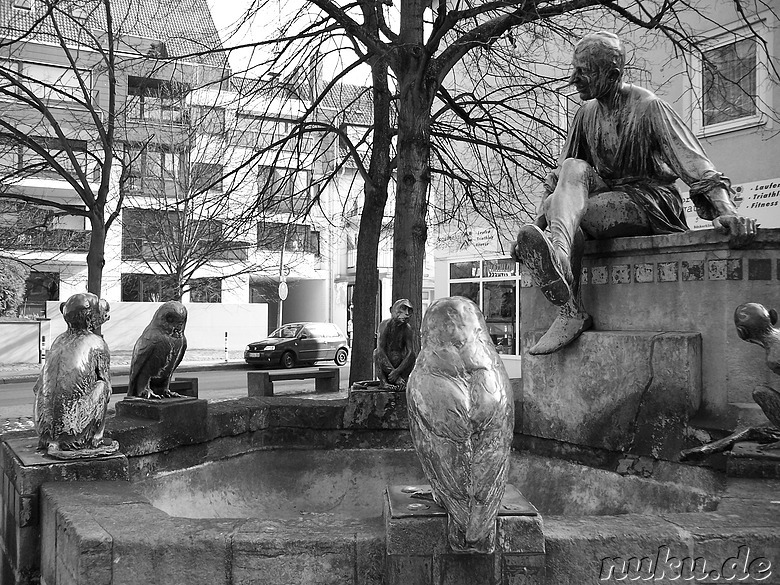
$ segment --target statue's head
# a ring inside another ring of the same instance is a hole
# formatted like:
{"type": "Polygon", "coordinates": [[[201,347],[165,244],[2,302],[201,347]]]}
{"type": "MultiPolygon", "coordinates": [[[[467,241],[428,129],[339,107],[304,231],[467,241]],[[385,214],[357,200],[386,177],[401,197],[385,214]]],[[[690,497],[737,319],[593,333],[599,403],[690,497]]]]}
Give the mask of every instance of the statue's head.
{"type": "Polygon", "coordinates": [[[183,336],[187,321],[187,309],[181,302],[175,301],[167,301],[157,309],[152,321],[152,325],[161,330],[172,337],[179,338],[183,336]]]}
{"type": "Polygon", "coordinates": [[[626,56],[625,50],[619,38],[613,33],[601,31],[586,35],[575,46],[572,62],[573,71],[569,81],[578,91],[581,99],[586,100],[602,98],[614,92],[621,85],[626,56]]]}
{"type": "Polygon", "coordinates": [[[97,296],[91,293],[77,293],[68,298],[67,300],[60,304],[60,309],[67,324],[70,331],[93,331],[99,325],[97,308],[99,304],[99,300],[97,296]]]}
{"type": "Polygon", "coordinates": [[[756,303],[745,303],[737,307],[734,314],[734,320],[738,335],[743,340],[763,346],[765,338],[769,335],[773,327],[778,322],[778,313],[773,309],[766,309],[762,304],[756,303]]]}
{"type": "Polygon", "coordinates": [[[395,301],[390,309],[391,316],[394,320],[406,323],[410,319],[413,312],[413,307],[408,299],[399,299],[395,301]]]}

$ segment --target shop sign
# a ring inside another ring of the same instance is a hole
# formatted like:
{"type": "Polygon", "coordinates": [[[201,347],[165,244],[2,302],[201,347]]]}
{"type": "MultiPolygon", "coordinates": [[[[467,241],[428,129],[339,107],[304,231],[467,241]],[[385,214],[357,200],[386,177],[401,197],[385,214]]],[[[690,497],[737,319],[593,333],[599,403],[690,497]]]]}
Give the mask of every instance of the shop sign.
{"type": "MultiPolygon", "coordinates": [[[[780,178],[772,179],[734,185],[735,194],[733,197],[736,208],[741,215],[756,220],[760,227],[767,228],[780,228],[780,178]]],[[[686,220],[690,228],[695,230],[711,228],[713,223],[698,217],[694,206],[687,192],[682,194],[686,220]]]]}

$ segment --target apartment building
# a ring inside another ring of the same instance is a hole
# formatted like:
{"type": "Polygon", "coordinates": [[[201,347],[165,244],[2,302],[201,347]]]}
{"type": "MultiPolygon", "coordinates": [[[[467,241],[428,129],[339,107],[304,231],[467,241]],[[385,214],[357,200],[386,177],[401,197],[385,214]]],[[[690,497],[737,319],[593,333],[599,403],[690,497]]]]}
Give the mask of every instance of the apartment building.
{"type": "Polygon", "coordinates": [[[233,78],[205,0],[147,1],[113,0],[112,5],[113,29],[109,35],[100,3],[63,3],[47,18],[43,1],[1,0],[0,29],[5,40],[0,58],[6,86],[17,84],[4,96],[3,119],[36,140],[31,146],[7,127],[0,130],[0,208],[2,254],[23,261],[29,269],[23,315],[46,318],[46,304],[85,289],[91,225],[84,216],[68,213],[68,205],[83,209],[101,186],[100,155],[110,120],[117,139],[110,145],[113,160],[105,212],[118,214],[106,235],[102,295],[111,302],[158,302],[177,297],[192,303],[269,303],[269,324],[276,322],[279,280],[289,282],[288,312],[299,318],[328,318],[331,269],[326,259],[329,242],[315,222],[325,214],[310,205],[318,146],[283,141],[306,104],[277,81],[233,78]],[[115,82],[108,77],[105,54],[112,45],[115,82]],[[25,100],[41,100],[29,108],[25,100]]]}

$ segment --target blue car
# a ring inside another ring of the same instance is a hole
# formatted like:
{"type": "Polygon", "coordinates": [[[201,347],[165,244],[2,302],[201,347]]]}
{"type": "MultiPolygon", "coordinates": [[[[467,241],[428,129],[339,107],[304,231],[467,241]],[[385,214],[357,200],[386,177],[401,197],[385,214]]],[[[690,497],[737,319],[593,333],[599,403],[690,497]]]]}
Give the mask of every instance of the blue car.
{"type": "Polygon", "coordinates": [[[286,324],[271,333],[268,338],[249,344],[244,353],[244,358],[247,364],[268,366],[279,365],[285,368],[291,368],[297,365],[310,365],[317,361],[332,360],[339,366],[345,365],[348,358],[348,348],[347,339],[338,327],[332,323],[303,322],[286,324]]]}

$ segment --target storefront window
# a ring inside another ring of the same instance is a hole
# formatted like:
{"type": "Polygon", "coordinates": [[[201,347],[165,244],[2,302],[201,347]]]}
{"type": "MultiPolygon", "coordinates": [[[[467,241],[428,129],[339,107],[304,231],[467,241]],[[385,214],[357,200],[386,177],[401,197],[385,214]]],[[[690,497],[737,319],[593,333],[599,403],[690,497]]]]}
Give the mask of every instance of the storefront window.
{"type": "Polygon", "coordinates": [[[515,300],[516,292],[516,285],[514,281],[503,281],[499,282],[487,282],[483,284],[483,311],[488,327],[490,335],[499,353],[512,355],[516,354],[515,347],[515,330],[516,304],[515,300]]]}
{"type": "Polygon", "coordinates": [[[480,273],[479,270],[480,261],[471,261],[469,262],[454,262],[450,264],[450,279],[454,280],[457,279],[464,279],[478,277],[480,273]]]}
{"type": "Polygon", "coordinates": [[[452,283],[450,286],[450,296],[461,296],[470,299],[479,305],[480,301],[480,287],[479,283],[466,282],[452,283]]]}
{"type": "Polygon", "coordinates": [[[451,296],[462,296],[472,300],[481,308],[487,324],[490,335],[499,353],[507,355],[518,355],[517,333],[519,324],[519,314],[517,308],[519,285],[517,265],[511,258],[499,259],[450,263],[450,281],[449,290],[451,296]]]}

